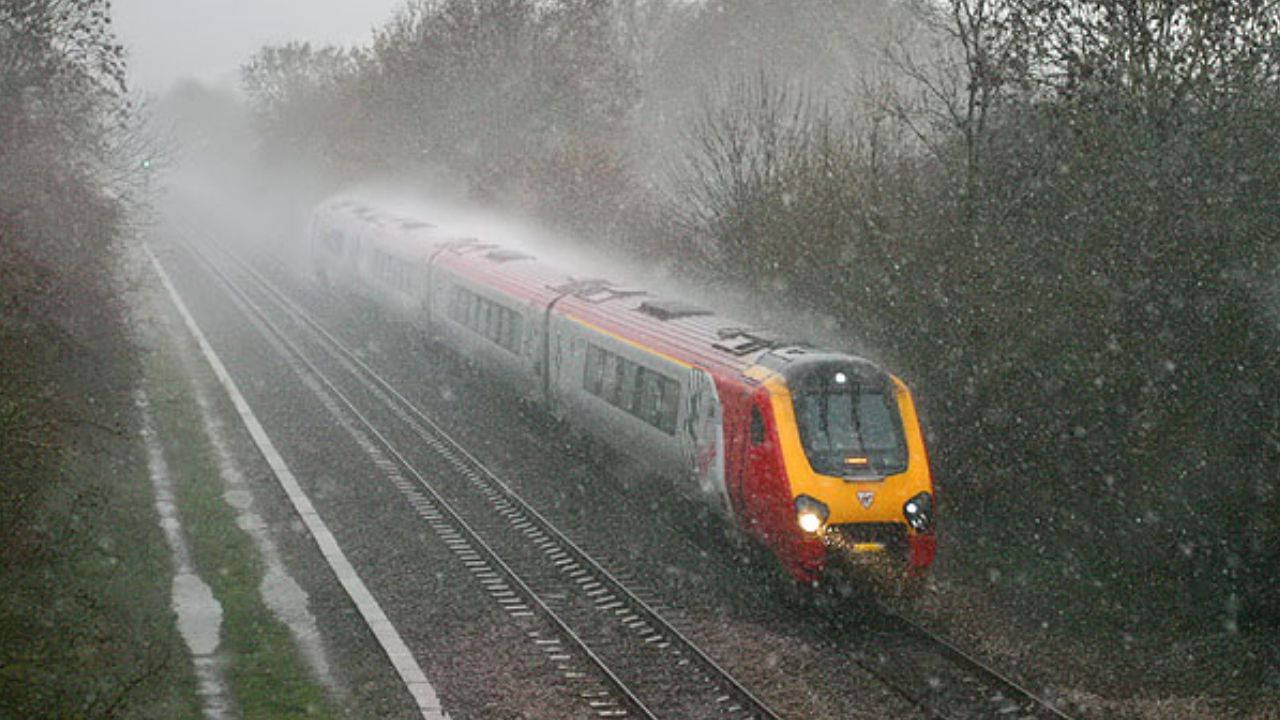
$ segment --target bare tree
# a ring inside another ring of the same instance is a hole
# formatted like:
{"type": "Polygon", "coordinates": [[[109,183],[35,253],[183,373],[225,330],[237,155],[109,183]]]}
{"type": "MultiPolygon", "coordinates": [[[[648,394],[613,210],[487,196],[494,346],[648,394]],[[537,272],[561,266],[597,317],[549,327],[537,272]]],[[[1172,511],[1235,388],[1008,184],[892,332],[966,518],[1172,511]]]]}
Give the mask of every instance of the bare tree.
{"type": "Polygon", "coordinates": [[[968,192],[976,192],[989,120],[1000,100],[1012,89],[1022,88],[1026,59],[1019,37],[1024,28],[1018,9],[1007,0],[949,0],[943,7],[925,2],[915,3],[915,20],[899,29],[897,37],[885,47],[885,59],[893,77],[877,88],[867,88],[883,110],[905,125],[920,143],[946,164],[951,162],[952,137],[961,139],[962,172],[968,192]]]}

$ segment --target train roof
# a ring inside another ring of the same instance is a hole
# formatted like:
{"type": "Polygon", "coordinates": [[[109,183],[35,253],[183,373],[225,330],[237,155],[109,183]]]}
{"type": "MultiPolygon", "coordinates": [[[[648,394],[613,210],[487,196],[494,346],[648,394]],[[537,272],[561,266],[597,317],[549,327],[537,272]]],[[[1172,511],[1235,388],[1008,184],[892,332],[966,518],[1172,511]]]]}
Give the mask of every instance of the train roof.
{"type": "Polygon", "coordinates": [[[450,237],[433,225],[382,211],[354,200],[338,199],[321,206],[331,212],[356,218],[376,226],[375,241],[389,251],[407,258],[421,258],[438,253],[436,262],[456,273],[499,290],[523,302],[543,307],[555,303],[557,311],[583,324],[682,362],[718,373],[731,373],[747,384],[756,382],[744,374],[748,367],[759,364],[785,375],[788,368],[797,369],[816,361],[838,357],[878,370],[871,362],[855,356],[839,355],[762,331],[689,302],[618,284],[607,279],[576,276],[527,252],[471,238],[450,237]]]}
{"type": "Polygon", "coordinates": [[[493,246],[479,246],[486,249],[457,248],[441,254],[438,262],[475,281],[490,285],[526,302],[544,306],[555,302],[557,311],[581,323],[693,366],[740,375],[768,352],[783,351],[795,356],[809,351],[802,343],[790,343],[689,302],[618,284],[605,279],[573,276],[559,267],[528,255],[515,261],[496,256],[493,246]]]}
{"type": "Polygon", "coordinates": [[[323,212],[343,216],[381,227],[387,230],[407,232],[438,229],[436,225],[412,216],[389,212],[372,204],[353,198],[338,197],[323,203],[318,209],[323,212]]]}

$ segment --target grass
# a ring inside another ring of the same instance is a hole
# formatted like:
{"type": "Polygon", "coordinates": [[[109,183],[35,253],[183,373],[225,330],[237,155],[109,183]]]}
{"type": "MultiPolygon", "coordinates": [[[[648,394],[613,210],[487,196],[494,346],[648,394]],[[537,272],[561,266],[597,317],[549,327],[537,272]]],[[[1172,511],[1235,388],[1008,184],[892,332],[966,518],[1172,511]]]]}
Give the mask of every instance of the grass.
{"type": "Polygon", "coordinates": [[[258,589],[265,569],[250,537],[237,526],[234,510],[224,500],[225,485],[219,474],[188,379],[172,353],[155,353],[148,365],[153,387],[164,388],[152,397],[155,424],[174,475],[174,489],[197,571],[212,590],[223,610],[222,648],[231,658],[230,679],[236,700],[245,718],[329,718],[339,716],[326,696],[326,690],[309,676],[286,626],[278,620],[265,604],[258,589]]]}

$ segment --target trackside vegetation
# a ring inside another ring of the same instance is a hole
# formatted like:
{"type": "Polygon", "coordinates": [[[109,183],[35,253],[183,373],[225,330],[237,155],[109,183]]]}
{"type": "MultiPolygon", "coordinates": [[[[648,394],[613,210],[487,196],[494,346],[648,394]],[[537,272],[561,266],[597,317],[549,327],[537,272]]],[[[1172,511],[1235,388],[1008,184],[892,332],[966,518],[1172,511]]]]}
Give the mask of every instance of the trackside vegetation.
{"type": "Polygon", "coordinates": [[[120,294],[118,256],[126,232],[133,186],[123,146],[134,126],[124,91],[122,51],[112,38],[104,1],[50,2],[5,0],[0,6],[0,291],[0,589],[0,717],[192,717],[199,713],[189,659],[169,609],[170,559],[154,515],[152,494],[131,395],[140,377],[126,326],[126,306],[120,294]]]}
{"type": "Polygon", "coordinates": [[[171,610],[172,560],[158,518],[133,392],[143,384],[166,401],[159,407],[181,492],[183,518],[200,517],[188,526],[200,571],[212,579],[226,612],[223,644],[228,648],[236,701],[248,718],[331,717],[324,690],[309,680],[285,630],[270,616],[257,592],[261,574],[256,557],[220,497],[221,486],[204,451],[190,395],[165,396],[156,390],[184,383],[156,336],[135,332],[138,266],[126,267],[127,243],[145,209],[147,177],[160,158],[125,90],[123,52],[111,33],[109,4],[103,0],[0,0],[0,718],[202,718],[192,660],[171,610]],[[142,346],[151,347],[150,365],[141,358],[142,346]]]}

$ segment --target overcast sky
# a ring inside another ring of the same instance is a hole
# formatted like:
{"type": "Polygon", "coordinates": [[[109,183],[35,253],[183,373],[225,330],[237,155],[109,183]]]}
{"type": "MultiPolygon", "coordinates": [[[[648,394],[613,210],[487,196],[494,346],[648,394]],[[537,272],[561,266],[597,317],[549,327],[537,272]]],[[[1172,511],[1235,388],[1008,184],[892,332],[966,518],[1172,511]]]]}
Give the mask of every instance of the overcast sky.
{"type": "Polygon", "coordinates": [[[115,0],[112,4],[116,33],[128,49],[133,88],[160,95],[181,77],[193,77],[208,83],[235,84],[237,68],[260,46],[295,40],[338,45],[364,44],[371,38],[373,27],[383,25],[406,0],[115,0]]]}

